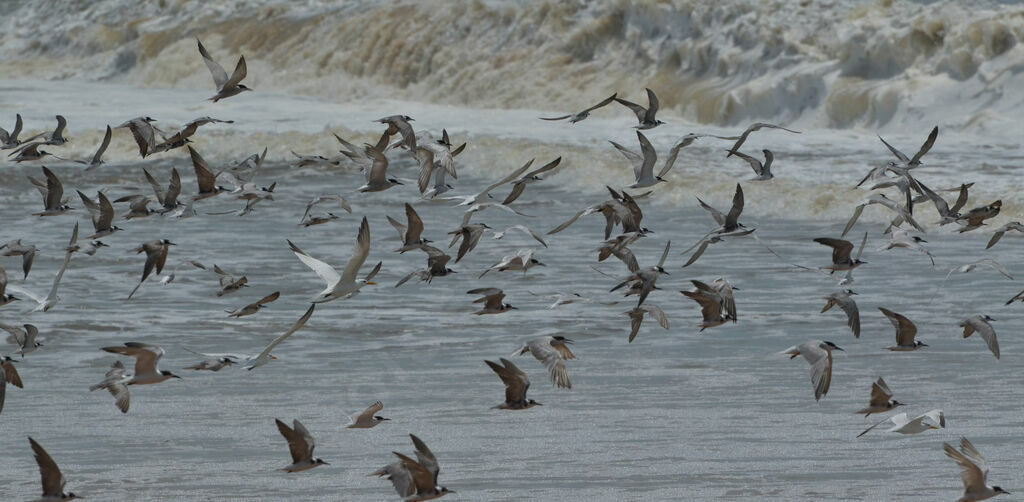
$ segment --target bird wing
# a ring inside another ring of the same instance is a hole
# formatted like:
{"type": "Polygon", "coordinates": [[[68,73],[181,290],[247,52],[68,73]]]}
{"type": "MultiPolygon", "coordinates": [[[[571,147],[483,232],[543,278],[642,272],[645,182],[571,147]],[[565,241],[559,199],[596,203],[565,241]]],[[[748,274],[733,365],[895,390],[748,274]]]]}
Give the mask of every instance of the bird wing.
{"type": "Polygon", "coordinates": [[[278,345],[297,331],[302,328],[312,315],[314,311],[316,304],[311,304],[309,308],[303,316],[287,331],[274,340],[258,355],[256,359],[263,359],[269,356],[272,350],[278,345]]]}
{"type": "MultiPolygon", "coordinates": [[[[307,454],[309,450],[309,446],[299,432],[289,427],[283,422],[275,418],[275,422],[279,431],[288,443],[291,456],[294,464],[304,459],[308,458],[307,454]]],[[[301,425],[296,419],[294,422],[296,426],[301,425]]]]}
{"type": "Polygon", "coordinates": [[[829,391],[832,369],[832,357],[829,351],[822,349],[812,342],[807,342],[799,347],[800,353],[811,366],[810,372],[812,383],[815,389],[815,399],[818,400],[829,391]]]}
{"type": "Polygon", "coordinates": [[[855,338],[859,338],[860,332],[860,319],[858,306],[853,299],[846,296],[846,297],[835,298],[838,305],[848,317],[848,325],[852,330],[855,335],[855,338]]]}
{"type": "Polygon", "coordinates": [[[726,220],[725,219],[725,215],[716,209],[712,207],[706,203],[698,197],[697,199],[701,207],[710,213],[715,221],[720,225],[724,225],[726,220]]]}
{"type": "Polygon", "coordinates": [[[888,149],[902,162],[907,163],[910,161],[910,158],[908,157],[900,151],[895,148],[884,140],[880,135],[879,138],[888,149]]]}
{"type": "Polygon", "coordinates": [[[952,446],[944,442],[944,450],[947,456],[954,460],[960,466],[962,479],[966,492],[984,492],[986,489],[985,480],[987,472],[987,464],[984,469],[973,461],[970,454],[967,454],[966,445],[969,445],[971,453],[977,453],[977,451],[973,446],[966,438],[962,438],[961,443],[961,448],[966,449],[964,453],[959,452],[952,446]]]}
{"type": "Polygon", "coordinates": [[[879,309],[890,321],[893,325],[896,331],[897,345],[913,345],[917,330],[913,322],[904,316],[887,309],[879,307],[879,309]]]}
{"type": "Polygon", "coordinates": [[[541,120],[555,121],[562,120],[569,118],[573,116],[572,114],[567,114],[569,115],[565,115],[556,117],[540,117],[541,120]]]}
{"type": "Polygon", "coordinates": [[[102,141],[100,146],[97,151],[94,155],[91,160],[91,165],[97,165],[101,160],[101,158],[107,149],[111,140],[112,135],[112,131],[111,127],[107,124],[105,135],[102,141]]]}
{"type": "Polygon", "coordinates": [[[669,329],[669,322],[667,317],[664,312],[660,307],[650,304],[642,306],[638,308],[653,316],[660,326],[667,330],[669,329]]]}
{"type": "MultiPolygon", "coordinates": [[[[436,490],[435,477],[427,468],[416,461],[398,452],[392,452],[401,459],[401,465],[410,474],[415,490],[415,494],[426,494],[431,493],[436,490]]],[[[409,497],[403,500],[410,500],[409,497]]]]}
{"type": "Polygon", "coordinates": [[[232,74],[228,80],[224,83],[224,87],[229,88],[236,86],[247,76],[247,65],[244,56],[240,56],[240,57],[232,74]]]}
{"type": "Polygon", "coordinates": [[[663,251],[663,253],[660,258],[658,263],[658,267],[663,267],[666,260],[668,256],[670,249],[671,241],[667,241],[666,244],[665,248],[663,251]]]}
{"type": "Polygon", "coordinates": [[[65,484],[64,478],[57,464],[47,452],[33,439],[29,437],[30,444],[33,451],[40,470],[43,493],[44,498],[53,496],[62,497],[65,484]]]}
{"type": "Polygon", "coordinates": [[[654,122],[656,114],[660,107],[660,104],[658,99],[654,92],[648,88],[646,90],[649,102],[649,105],[646,112],[641,120],[644,122],[654,122]]]}
{"type": "MultiPolygon", "coordinates": [[[[967,320],[969,326],[973,327],[984,340],[995,357],[999,359],[1000,355],[998,342],[994,328],[990,324],[979,318],[975,317],[967,320]]],[[[965,325],[965,338],[967,334],[967,328],[965,325]]]]}
{"type": "Polygon", "coordinates": [[[738,182],[737,185],[733,200],[732,206],[729,212],[726,216],[723,223],[725,227],[732,227],[736,225],[739,217],[742,212],[744,204],[744,195],[741,186],[738,182]]]}
{"type": "Polygon", "coordinates": [[[581,114],[588,114],[592,111],[605,106],[611,103],[617,96],[617,92],[609,97],[594,105],[582,111],[581,114]]]}
{"type": "Polygon", "coordinates": [[[164,354],[164,350],[157,346],[142,343],[132,342],[128,342],[122,347],[118,346],[112,347],[104,347],[103,350],[109,352],[134,357],[136,360],[134,371],[136,375],[149,374],[157,373],[156,367],[158,361],[164,354]]]}
{"type": "Polygon", "coordinates": [[[158,202],[163,206],[164,200],[164,193],[161,186],[151,174],[143,167],[144,174],[147,180],[151,186],[156,196],[158,202]]]}
{"type": "Polygon", "coordinates": [[[281,292],[277,291],[270,294],[255,302],[255,305],[261,305],[265,304],[270,303],[276,300],[280,297],[280,293],[281,292]]]}
{"type": "Polygon", "coordinates": [[[375,183],[382,184],[387,182],[386,171],[388,167],[388,159],[381,151],[372,145],[364,144],[364,151],[367,157],[372,160],[372,164],[370,168],[366,170],[366,178],[368,183],[375,183]]]}
{"type": "Polygon", "coordinates": [[[181,182],[180,175],[176,168],[172,168],[172,172],[171,181],[166,192],[165,193],[163,201],[165,207],[171,205],[177,204],[177,199],[181,192],[181,182]]]}
{"type": "Polygon", "coordinates": [[[433,475],[434,481],[435,484],[431,485],[430,488],[436,487],[436,480],[440,470],[436,457],[423,441],[415,435],[411,434],[409,435],[414,444],[415,449],[415,453],[420,464],[433,475]]]}
{"type": "Polygon", "coordinates": [[[919,162],[920,158],[924,155],[930,150],[937,138],[938,132],[938,128],[939,127],[935,126],[917,153],[909,160],[908,164],[913,164],[919,162]]]}
{"type": "Polygon", "coordinates": [[[870,403],[870,406],[887,406],[893,394],[881,377],[876,382],[872,384],[870,403]]]}
{"type": "Polygon", "coordinates": [[[47,191],[45,199],[46,209],[58,208],[62,205],[63,193],[63,187],[61,182],[57,176],[47,167],[41,166],[46,178],[47,191]]]}
{"type": "Polygon", "coordinates": [[[528,344],[529,350],[533,356],[544,364],[551,377],[552,383],[561,388],[573,388],[567,372],[562,352],[555,348],[546,337],[532,340],[528,344]]]}
{"type": "Polygon", "coordinates": [[[974,263],[981,265],[986,265],[992,268],[1013,281],[1013,278],[1007,269],[993,259],[985,258],[974,263]]]}
{"type": "Polygon", "coordinates": [[[644,157],[613,141],[609,141],[632,165],[634,173],[634,177],[639,180],[644,162],[644,157]]]}
{"type": "Polygon", "coordinates": [[[423,221],[415,210],[412,205],[405,203],[405,210],[409,226],[404,236],[406,242],[419,241],[424,228],[423,221]]]}
{"type": "Polygon", "coordinates": [[[320,278],[326,282],[327,287],[331,287],[339,282],[341,277],[333,267],[322,261],[312,257],[302,250],[289,240],[288,241],[290,248],[293,252],[301,261],[315,272],[320,278]]]}
{"type": "Polygon", "coordinates": [[[369,254],[370,248],[370,231],[368,221],[364,216],[360,225],[356,243],[353,249],[353,253],[341,276],[341,281],[348,283],[355,282],[359,271],[369,254]]]}
{"type": "Polygon", "coordinates": [[[614,100],[630,109],[637,117],[638,121],[643,122],[647,113],[647,109],[635,103],[616,97],[614,100]]]}
{"type": "Polygon", "coordinates": [[[212,57],[197,38],[198,48],[200,53],[218,89],[222,89],[228,80],[228,76],[223,68],[216,62],[212,58],[212,57]]]}
{"type": "Polygon", "coordinates": [[[361,420],[369,421],[373,420],[374,415],[382,410],[384,406],[381,401],[377,401],[362,412],[358,416],[354,417],[354,422],[357,422],[361,420]]]}
{"type": "Polygon", "coordinates": [[[741,152],[737,151],[732,153],[733,154],[748,162],[751,167],[755,173],[760,177],[763,173],[763,165],[761,161],[755,158],[741,152]]]}
{"type": "Polygon", "coordinates": [[[639,171],[634,173],[637,177],[637,181],[645,177],[649,178],[653,176],[653,170],[657,160],[657,155],[653,146],[643,133],[638,130],[636,131],[641,147],[641,151],[643,158],[639,171]]]}
{"type": "Polygon", "coordinates": [[[853,249],[853,244],[848,241],[832,238],[815,238],[814,241],[820,244],[828,246],[833,248],[832,261],[834,263],[842,263],[850,260],[850,255],[853,249]]]}

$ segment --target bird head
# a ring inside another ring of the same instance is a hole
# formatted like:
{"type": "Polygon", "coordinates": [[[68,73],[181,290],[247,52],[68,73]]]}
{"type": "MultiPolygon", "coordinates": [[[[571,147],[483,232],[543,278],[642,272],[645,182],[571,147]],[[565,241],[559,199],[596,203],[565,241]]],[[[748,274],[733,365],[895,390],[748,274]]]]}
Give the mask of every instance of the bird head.
{"type": "Polygon", "coordinates": [[[403,114],[402,118],[406,121],[414,121],[414,119],[408,116],[404,116],[403,114]]]}
{"type": "Polygon", "coordinates": [[[448,489],[447,487],[441,486],[442,487],[438,487],[438,491],[442,493],[456,493],[456,491],[448,489]]]}
{"type": "Polygon", "coordinates": [[[820,346],[821,348],[829,351],[834,350],[838,350],[843,351],[845,350],[841,348],[836,345],[832,342],[828,341],[823,341],[821,345],[820,346]]]}
{"type": "Polygon", "coordinates": [[[894,407],[901,406],[905,404],[893,399],[890,403],[891,406],[894,407]]]}
{"type": "Polygon", "coordinates": [[[271,355],[269,357],[274,360],[278,359],[277,356],[271,355]]]}
{"type": "Polygon", "coordinates": [[[177,245],[167,239],[163,239],[165,240],[162,240],[162,244],[167,245],[177,245]]]}
{"type": "Polygon", "coordinates": [[[227,365],[231,365],[234,363],[233,362],[230,358],[226,357],[223,357],[219,359],[219,362],[223,363],[227,365]]]}
{"type": "Polygon", "coordinates": [[[659,120],[655,120],[656,124],[659,125],[666,124],[666,122],[659,120]]]}
{"type": "Polygon", "coordinates": [[[565,344],[572,344],[574,340],[558,335],[551,337],[556,340],[565,344]]]}

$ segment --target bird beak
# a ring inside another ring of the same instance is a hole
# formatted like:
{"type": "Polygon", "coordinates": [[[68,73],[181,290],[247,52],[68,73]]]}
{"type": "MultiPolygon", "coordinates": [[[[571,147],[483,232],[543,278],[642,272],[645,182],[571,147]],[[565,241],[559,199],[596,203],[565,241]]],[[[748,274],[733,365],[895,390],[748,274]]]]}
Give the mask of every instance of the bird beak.
{"type": "Polygon", "coordinates": [[[381,417],[377,417],[381,420],[383,420],[388,421],[392,419],[389,418],[381,417]]]}
{"type": "Polygon", "coordinates": [[[366,284],[369,285],[376,285],[378,284],[374,281],[367,281],[366,284]]]}
{"type": "Polygon", "coordinates": [[[171,377],[180,379],[183,378],[177,375],[171,375],[171,377]]]}
{"type": "Polygon", "coordinates": [[[171,242],[166,243],[169,245],[176,245],[178,244],[171,242]]]}
{"type": "Polygon", "coordinates": [[[837,346],[836,345],[835,350],[844,351],[845,351],[845,350],[837,346]]]}
{"type": "Polygon", "coordinates": [[[270,358],[275,360],[278,359],[276,356],[272,355],[270,355],[270,358]]]}

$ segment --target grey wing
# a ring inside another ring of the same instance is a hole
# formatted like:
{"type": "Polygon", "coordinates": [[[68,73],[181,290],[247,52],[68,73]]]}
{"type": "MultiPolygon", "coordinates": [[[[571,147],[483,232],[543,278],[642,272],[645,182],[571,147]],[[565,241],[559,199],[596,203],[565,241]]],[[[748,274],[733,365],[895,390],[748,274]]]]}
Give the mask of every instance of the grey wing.
{"type": "MultiPolygon", "coordinates": [[[[300,434],[296,431],[290,428],[283,422],[278,419],[274,419],[279,431],[288,443],[290,452],[293,462],[298,462],[306,458],[308,447],[300,434]]],[[[296,420],[294,424],[299,424],[296,420]]]]}
{"type": "MultiPolygon", "coordinates": [[[[588,113],[597,109],[605,106],[611,103],[617,96],[617,92],[609,97],[603,100],[597,104],[586,109],[580,113],[588,113]]],[[[564,117],[567,118],[572,115],[564,117]]]]}
{"type": "Polygon", "coordinates": [[[643,107],[635,103],[616,97],[614,100],[630,109],[635,115],[639,121],[643,122],[646,115],[648,111],[643,107]]]}
{"type": "Polygon", "coordinates": [[[224,86],[229,88],[237,85],[247,76],[247,66],[243,55],[240,57],[232,74],[224,86]]]}
{"type": "MultiPolygon", "coordinates": [[[[977,491],[986,491],[985,480],[987,472],[973,462],[969,457],[958,451],[948,443],[944,443],[944,448],[945,454],[956,462],[960,466],[962,479],[966,492],[977,491]]],[[[967,441],[965,437],[961,441],[967,441]]]]}
{"type": "Polygon", "coordinates": [[[643,118],[644,121],[653,121],[660,106],[659,100],[655,94],[651,89],[647,88],[646,90],[649,102],[649,105],[643,118]]]}
{"type": "Polygon", "coordinates": [[[557,117],[540,117],[541,120],[555,121],[562,120],[569,118],[573,116],[572,114],[568,114],[570,115],[565,115],[557,117]]]}
{"type": "Polygon", "coordinates": [[[410,433],[410,437],[414,443],[416,456],[422,466],[434,476],[434,482],[436,487],[436,480],[440,470],[439,465],[434,454],[421,439],[410,433]]]}
{"type": "Polygon", "coordinates": [[[221,89],[228,80],[228,76],[225,70],[217,63],[212,58],[212,57],[197,38],[198,48],[200,53],[207,67],[211,74],[217,88],[221,89]]]}
{"type": "Polygon", "coordinates": [[[844,297],[842,298],[837,298],[836,301],[839,306],[848,317],[848,325],[852,330],[855,335],[855,338],[859,338],[860,332],[860,321],[859,310],[854,300],[848,297],[844,297]]]}
{"type": "Polygon", "coordinates": [[[712,207],[706,203],[698,197],[697,199],[701,207],[707,211],[710,212],[714,220],[720,225],[724,225],[726,220],[725,219],[725,215],[716,209],[712,207]]]}
{"type": "Polygon", "coordinates": [[[697,261],[704,252],[710,243],[710,240],[706,239],[702,239],[699,244],[699,247],[689,259],[681,268],[685,268],[697,261]]]}
{"type": "Polygon", "coordinates": [[[276,300],[280,297],[280,292],[278,291],[270,294],[257,301],[256,304],[261,305],[265,304],[270,303],[276,300]]]}
{"type": "Polygon", "coordinates": [[[632,164],[635,178],[639,179],[642,168],[644,164],[644,157],[613,141],[608,141],[632,164]]]}
{"type": "Polygon", "coordinates": [[[100,146],[97,151],[94,155],[91,163],[94,165],[100,162],[101,158],[107,149],[109,145],[112,135],[112,131],[111,127],[107,124],[105,135],[102,141],[100,146]]]}
{"type": "Polygon", "coordinates": [[[301,437],[307,448],[306,453],[307,458],[312,456],[314,450],[316,445],[316,442],[314,438],[301,422],[294,418],[293,423],[295,432],[301,437]]]}
{"type": "Polygon", "coordinates": [[[667,330],[669,329],[669,322],[667,317],[664,312],[660,307],[651,304],[647,304],[639,308],[645,311],[649,314],[653,316],[660,326],[667,330]]]}
{"type": "Polygon", "coordinates": [[[416,211],[410,204],[406,203],[405,206],[406,214],[409,225],[408,230],[405,235],[406,242],[420,240],[421,235],[424,228],[423,222],[416,211]]]}
{"type": "Polygon", "coordinates": [[[552,383],[561,388],[573,388],[567,372],[564,360],[560,352],[553,347],[551,345],[547,339],[536,339],[531,341],[528,345],[532,355],[544,364],[551,377],[552,383]]]}
{"type": "Polygon", "coordinates": [[[937,138],[938,131],[938,127],[936,125],[930,133],[928,137],[919,150],[909,162],[911,164],[918,162],[931,148],[937,138]]]}
{"type": "Polygon", "coordinates": [[[905,163],[908,163],[911,159],[888,143],[880,136],[878,137],[888,149],[900,160],[905,163]]]}
{"type": "Polygon", "coordinates": [[[547,235],[551,235],[559,232],[563,230],[569,226],[573,223],[580,217],[586,214],[591,214],[593,211],[589,208],[578,212],[571,218],[557,227],[547,233],[547,235]]]}
{"type": "Polygon", "coordinates": [[[357,278],[359,270],[369,255],[371,238],[370,237],[370,231],[367,218],[365,216],[362,220],[353,253],[342,274],[341,280],[347,282],[354,282],[357,278]]]}
{"type": "Polygon", "coordinates": [[[296,322],[289,330],[272,341],[262,352],[257,358],[258,359],[268,356],[273,349],[279,344],[303,327],[308,320],[313,314],[316,304],[311,304],[309,308],[303,316],[299,319],[296,322]]]}
{"type": "Polygon", "coordinates": [[[42,487],[44,497],[59,496],[62,494],[65,483],[63,476],[57,464],[47,452],[33,439],[29,437],[30,444],[33,451],[40,470],[42,487]]]}
{"type": "Polygon", "coordinates": [[[987,344],[989,348],[996,358],[999,359],[1000,355],[998,340],[994,328],[988,323],[976,318],[969,319],[970,325],[974,328],[987,344]]]}
{"type": "Polygon", "coordinates": [[[740,184],[738,183],[735,192],[732,206],[724,221],[724,225],[728,227],[736,225],[739,217],[742,212],[744,204],[744,195],[740,184]]]}
{"type": "Polygon", "coordinates": [[[758,176],[762,175],[763,171],[763,165],[761,161],[748,155],[738,151],[732,153],[733,154],[748,162],[753,170],[758,176]]]}
{"type": "Polygon", "coordinates": [[[872,406],[886,406],[893,394],[881,377],[872,385],[870,404],[872,406]]]}
{"type": "Polygon", "coordinates": [[[639,176],[653,176],[653,170],[657,160],[657,155],[653,146],[643,133],[638,130],[637,134],[641,147],[641,151],[643,158],[639,173],[634,172],[639,176]]]}
{"type": "Polygon", "coordinates": [[[832,355],[827,351],[820,348],[815,351],[800,351],[811,364],[811,379],[815,389],[815,399],[818,400],[829,391],[832,372],[832,355]]]}

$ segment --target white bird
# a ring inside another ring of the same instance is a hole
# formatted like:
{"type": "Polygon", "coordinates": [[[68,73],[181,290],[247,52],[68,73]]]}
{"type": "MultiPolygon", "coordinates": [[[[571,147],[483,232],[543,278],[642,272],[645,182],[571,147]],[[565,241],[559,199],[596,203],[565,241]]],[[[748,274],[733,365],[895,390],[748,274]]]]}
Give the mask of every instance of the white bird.
{"type": "MultiPolygon", "coordinates": [[[[1014,279],[1007,269],[993,259],[985,258],[974,262],[951,268],[942,282],[935,290],[929,301],[930,302],[936,297],[938,293],[944,286],[954,272],[965,273],[972,272],[980,266],[986,266],[998,272],[1009,279],[1014,281],[1014,279]]],[[[1013,301],[1012,299],[1007,304],[1013,301]]]]}
{"type": "Polygon", "coordinates": [[[921,243],[928,242],[917,236],[912,236],[905,230],[898,228],[894,228],[890,234],[890,241],[884,246],[877,249],[879,251],[889,250],[896,247],[911,249],[925,254],[930,258],[932,266],[935,266],[934,257],[921,243]]]}
{"type": "Polygon", "coordinates": [[[847,316],[848,320],[848,325],[854,333],[855,338],[859,338],[860,332],[860,319],[858,306],[851,296],[858,294],[847,288],[846,290],[835,292],[825,297],[827,303],[822,309],[820,313],[824,313],[834,306],[839,306],[847,316]]]}
{"type": "Polygon", "coordinates": [[[42,496],[36,502],[68,501],[78,498],[74,493],[70,492],[65,493],[66,480],[58,466],[51,456],[32,437],[28,438],[40,471],[42,488],[42,496]]]}
{"type": "Polygon", "coordinates": [[[25,324],[21,327],[14,326],[3,323],[0,323],[0,328],[6,331],[10,334],[7,339],[8,343],[13,343],[19,345],[19,350],[15,353],[22,356],[35,351],[44,344],[37,340],[39,331],[35,325],[29,324],[25,324]]]}
{"type": "Polygon", "coordinates": [[[812,384],[815,390],[815,399],[818,400],[828,392],[832,375],[833,359],[832,350],[843,350],[832,342],[812,340],[789,348],[781,353],[790,355],[790,359],[802,355],[811,366],[810,373],[812,384]]]}
{"type": "Polygon", "coordinates": [[[185,348],[185,350],[194,354],[210,358],[227,358],[241,362],[248,371],[266,364],[273,359],[278,358],[270,353],[274,348],[303,327],[313,313],[315,308],[315,304],[311,304],[309,308],[305,313],[288,331],[274,339],[271,343],[266,346],[261,353],[253,355],[246,355],[226,353],[202,353],[185,348]]]}
{"type": "Polygon", "coordinates": [[[294,254],[306,265],[314,271],[326,284],[326,288],[313,299],[312,303],[324,303],[342,297],[352,297],[366,284],[375,285],[372,279],[380,269],[382,262],[378,263],[364,279],[356,279],[359,271],[369,254],[370,248],[370,231],[367,218],[363,217],[353,252],[341,275],[336,270],[328,264],[309,255],[300,249],[289,240],[289,245],[294,254]]]}
{"type": "Polygon", "coordinates": [[[197,38],[198,48],[205,64],[210,72],[218,91],[209,99],[216,103],[221,99],[231,97],[246,91],[253,90],[240,83],[247,75],[247,67],[244,56],[240,56],[232,75],[229,78],[223,67],[213,60],[211,56],[199,40],[197,38]]]}
{"type": "Polygon", "coordinates": [[[104,351],[135,358],[134,372],[123,384],[128,385],[143,385],[160,383],[172,378],[181,378],[169,371],[157,369],[158,363],[165,353],[161,347],[137,342],[127,342],[122,346],[102,347],[104,351]]]}
{"type": "Polygon", "coordinates": [[[275,418],[275,422],[279,431],[288,442],[289,448],[293,463],[281,469],[287,472],[298,472],[329,464],[322,459],[313,457],[313,452],[316,445],[316,441],[309,432],[297,419],[293,420],[293,424],[294,428],[289,428],[285,423],[280,420],[275,418]]]}
{"type": "Polygon", "coordinates": [[[744,160],[750,165],[757,177],[752,180],[759,181],[774,179],[771,169],[774,157],[773,153],[770,150],[764,149],[762,151],[765,157],[764,163],[753,157],[738,151],[732,152],[730,153],[744,160]]]}
{"type": "Polygon", "coordinates": [[[880,425],[886,422],[890,422],[894,425],[886,431],[907,435],[916,434],[929,430],[945,428],[945,419],[942,410],[935,409],[927,412],[912,419],[909,419],[907,413],[901,413],[885,419],[873,425],[858,435],[860,437],[880,425]]]}
{"type": "Polygon", "coordinates": [[[962,480],[964,487],[964,494],[956,502],[974,502],[988,499],[1001,494],[1010,494],[998,486],[990,486],[986,485],[990,466],[981,454],[967,438],[962,437],[959,451],[947,443],[943,443],[945,454],[956,462],[960,466],[962,480]]]}
{"type": "Polygon", "coordinates": [[[976,331],[986,343],[989,348],[998,361],[1000,356],[998,340],[994,329],[989,322],[995,320],[987,315],[976,315],[961,320],[957,326],[963,327],[963,338],[968,338],[976,331]]]}
{"type": "Polygon", "coordinates": [[[568,346],[574,341],[559,335],[536,337],[528,340],[518,349],[511,354],[514,356],[529,353],[544,364],[550,375],[553,384],[561,388],[573,388],[564,361],[576,358],[568,346]]]}
{"type": "Polygon", "coordinates": [[[747,128],[739,137],[734,144],[729,150],[728,157],[738,152],[739,149],[743,144],[751,133],[759,130],[763,128],[781,129],[782,130],[793,133],[800,134],[800,131],[791,130],[784,127],[766,123],[754,123],[747,128]]]}
{"type": "Polygon", "coordinates": [[[654,167],[657,162],[657,153],[653,146],[643,133],[638,130],[637,134],[641,149],[641,156],[614,141],[609,142],[630,161],[633,166],[635,181],[629,188],[643,188],[653,186],[661,182],[668,181],[662,178],[674,165],[680,149],[683,147],[683,143],[679,143],[670,150],[669,156],[657,176],[654,175],[654,167]]]}
{"type": "Polygon", "coordinates": [[[384,421],[391,419],[375,415],[385,407],[381,401],[377,401],[360,413],[349,416],[350,422],[345,428],[358,428],[365,429],[372,428],[384,421]]]}

